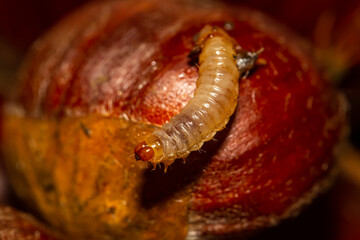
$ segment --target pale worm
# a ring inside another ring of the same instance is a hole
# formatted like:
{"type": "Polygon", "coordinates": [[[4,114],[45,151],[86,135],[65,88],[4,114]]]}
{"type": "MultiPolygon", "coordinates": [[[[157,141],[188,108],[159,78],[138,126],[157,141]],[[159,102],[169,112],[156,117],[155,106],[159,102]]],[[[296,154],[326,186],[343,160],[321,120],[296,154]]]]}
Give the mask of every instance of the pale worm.
{"type": "Polygon", "coordinates": [[[205,142],[211,140],[216,133],[225,127],[236,107],[239,90],[239,79],[241,75],[247,75],[255,63],[259,51],[255,53],[245,51],[221,28],[207,25],[200,31],[197,42],[190,55],[193,56],[199,53],[199,76],[194,96],[183,109],[160,128],[156,130],[135,147],[135,158],[138,160],[148,161],[154,164],[162,162],[165,166],[165,169],[178,158],[186,158],[193,151],[199,150],[205,142]]]}

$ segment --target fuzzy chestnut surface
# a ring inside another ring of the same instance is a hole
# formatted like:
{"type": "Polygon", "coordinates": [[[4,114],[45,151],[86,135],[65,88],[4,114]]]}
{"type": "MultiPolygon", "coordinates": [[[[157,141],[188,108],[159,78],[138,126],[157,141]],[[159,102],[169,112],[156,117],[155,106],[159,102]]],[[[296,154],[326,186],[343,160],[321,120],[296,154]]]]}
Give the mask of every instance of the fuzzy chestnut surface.
{"type": "Polygon", "coordinates": [[[339,96],[318,73],[307,52],[296,38],[269,19],[255,11],[211,2],[143,1],[104,1],[91,3],[66,18],[35,43],[25,62],[20,75],[21,84],[19,98],[7,105],[3,123],[3,149],[10,178],[18,195],[37,210],[51,224],[73,237],[91,239],[198,239],[208,236],[219,236],[250,231],[273,225],[294,214],[328,185],[333,171],[334,148],[339,140],[344,124],[344,104],[339,96]],[[154,171],[145,163],[136,162],[132,154],[141,137],[171,118],[190,100],[196,87],[197,67],[190,64],[187,56],[193,46],[193,37],[206,23],[222,27],[230,22],[229,34],[246,50],[253,51],[265,48],[260,57],[267,63],[255,68],[247,79],[240,80],[240,89],[237,109],[226,128],[215,136],[216,141],[207,142],[200,152],[191,153],[185,165],[180,160],[170,166],[166,175],[161,168],[154,171]]]}

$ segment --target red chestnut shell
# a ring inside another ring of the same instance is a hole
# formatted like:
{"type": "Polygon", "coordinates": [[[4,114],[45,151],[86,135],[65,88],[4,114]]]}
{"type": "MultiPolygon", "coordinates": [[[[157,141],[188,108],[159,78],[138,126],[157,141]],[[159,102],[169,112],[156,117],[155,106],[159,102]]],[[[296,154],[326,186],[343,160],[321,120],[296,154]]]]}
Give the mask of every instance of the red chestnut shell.
{"type": "Polygon", "coordinates": [[[221,5],[213,2],[199,3],[168,1],[103,1],[91,3],[66,18],[35,43],[21,71],[22,87],[16,104],[25,112],[21,115],[10,106],[4,121],[4,136],[9,139],[4,145],[7,164],[15,188],[21,197],[35,203],[37,209],[48,222],[70,234],[91,238],[110,237],[160,239],[196,239],[208,234],[217,235],[240,233],[273,225],[278,221],[294,214],[328,185],[333,171],[334,150],[343,130],[345,106],[340,97],[319,74],[303,43],[286,30],[258,12],[244,8],[221,5]],[[206,23],[222,27],[229,22],[233,28],[227,32],[246,50],[255,51],[264,48],[260,56],[267,64],[257,66],[246,79],[240,80],[240,89],[237,109],[226,128],[215,136],[216,141],[206,143],[201,152],[192,152],[185,165],[176,161],[165,175],[161,169],[154,171],[129,156],[138,142],[136,134],[150,131],[153,125],[161,125],[177,113],[191,98],[196,87],[197,67],[190,65],[187,56],[193,46],[193,37],[206,23]],[[40,183],[32,180],[43,177],[50,183],[46,187],[31,186],[40,183]],[[121,204],[133,206],[124,218],[121,204]],[[71,191],[61,196],[61,192],[68,183],[71,191]],[[18,169],[15,164],[22,164],[23,158],[28,162],[18,169]],[[104,170],[105,164],[110,170],[104,170]]]}

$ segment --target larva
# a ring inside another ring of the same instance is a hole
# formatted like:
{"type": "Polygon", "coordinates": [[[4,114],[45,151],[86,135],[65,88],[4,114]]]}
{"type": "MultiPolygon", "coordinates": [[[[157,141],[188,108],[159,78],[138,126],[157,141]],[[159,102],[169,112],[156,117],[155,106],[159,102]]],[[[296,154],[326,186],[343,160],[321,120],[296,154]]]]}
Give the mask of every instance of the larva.
{"type": "Polygon", "coordinates": [[[183,109],[160,128],[156,130],[135,147],[134,151],[136,160],[149,161],[155,164],[162,162],[166,167],[172,163],[176,158],[186,158],[192,151],[199,150],[204,142],[211,140],[216,133],[224,128],[236,108],[239,89],[239,77],[244,74],[248,73],[254,65],[257,58],[257,53],[248,52],[242,49],[223,29],[206,25],[200,32],[195,46],[189,56],[193,56],[200,52],[199,59],[199,76],[194,96],[183,109]]]}

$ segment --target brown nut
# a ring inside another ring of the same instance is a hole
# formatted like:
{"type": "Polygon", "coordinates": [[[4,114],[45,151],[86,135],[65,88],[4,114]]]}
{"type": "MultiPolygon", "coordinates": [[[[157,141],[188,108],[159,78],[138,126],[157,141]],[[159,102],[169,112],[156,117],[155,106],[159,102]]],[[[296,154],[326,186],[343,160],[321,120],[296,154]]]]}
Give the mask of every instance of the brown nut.
{"type": "Polygon", "coordinates": [[[339,96],[320,75],[297,38],[260,13],[248,9],[210,3],[142,0],[138,1],[103,1],[91,3],[63,20],[33,46],[21,72],[22,87],[17,102],[7,105],[3,123],[3,147],[11,180],[19,196],[33,204],[49,223],[74,237],[90,239],[197,239],[209,235],[220,236],[251,231],[276,224],[282,219],[294,214],[328,185],[333,166],[334,151],[344,125],[344,105],[339,96]],[[185,165],[176,160],[165,175],[161,169],[152,171],[145,162],[136,162],[132,153],[140,138],[171,118],[189,101],[196,87],[197,67],[189,64],[188,55],[193,46],[193,37],[206,23],[222,27],[231,22],[229,33],[245,50],[254,51],[264,48],[261,56],[263,64],[254,69],[247,79],[240,80],[240,89],[237,109],[226,128],[215,136],[216,141],[207,142],[200,152],[193,152],[185,165]]]}

